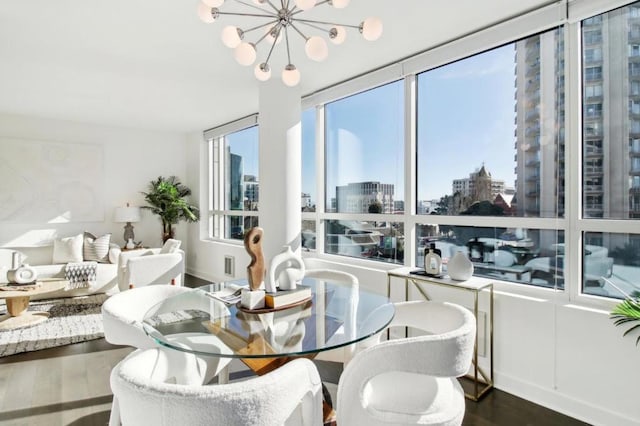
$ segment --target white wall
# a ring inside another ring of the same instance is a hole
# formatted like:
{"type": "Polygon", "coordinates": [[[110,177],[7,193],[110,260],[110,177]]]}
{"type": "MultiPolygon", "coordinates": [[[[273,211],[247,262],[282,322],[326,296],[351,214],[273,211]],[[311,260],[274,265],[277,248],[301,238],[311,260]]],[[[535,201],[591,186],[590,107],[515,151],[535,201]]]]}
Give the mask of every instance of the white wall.
{"type": "MultiPolygon", "coordinates": [[[[104,220],[97,222],[48,223],[23,223],[16,221],[0,223],[0,246],[10,246],[18,240],[23,244],[35,243],[52,236],[68,236],[87,231],[97,234],[113,232],[112,241],[123,246],[123,224],[113,222],[113,211],[116,206],[123,206],[127,201],[135,205],[144,205],[143,198],[140,192],[146,191],[148,182],[160,176],[176,175],[184,182],[186,171],[186,138],[184,134],[109,127],[56,120],[5,114],[0,114],[0,140],[3,138],[83,144],[93,144],[103,147],[103,164],[105,181],[100,191],[103,195],[104,220]]],[[[136,240],[141,240],[145,246],[157,247],[161,245],[162,226],[160,220],[148,211],[143,211],[141,222],[133,224],[136,240]]],[[[187,226],[182,224],[177,227],[176,238],[185,240],[187,235],[187,226]]]]}

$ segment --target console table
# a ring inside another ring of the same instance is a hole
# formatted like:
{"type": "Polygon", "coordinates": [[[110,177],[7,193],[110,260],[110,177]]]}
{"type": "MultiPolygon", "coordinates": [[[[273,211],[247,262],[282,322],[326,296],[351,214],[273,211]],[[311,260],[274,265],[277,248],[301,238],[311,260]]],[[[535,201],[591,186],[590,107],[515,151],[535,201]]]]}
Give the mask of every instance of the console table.
{"type": "Polygon", "coordinates": [[[391,298],[391,278],[398,278],[404,280],[405,288],[405,301],[409,296],[409,284],[411,283],[426,300],[431,300],[423,286],[432,285],[450,288],[473,293],[474,300],[473,313],[476,318],[476,325],[477,329],[472,362],[473,366],[473,374],[465,377],[472,379],[474,386],[474,393],[465,392],[465,396],[473,401],[477,401],[484,395],[493,388],[493,321],[494,301],[493,282],[487,278],[473,277],[466,281],[453,280],[447,276],[439,278],[415,274],[411,271],[417,271],[417,268],[403,267],[387,271],[387,296],[391,298]],[[478,306],[480,294],[487,294],[489,299],[489,359],[490,367],[488,375],[478,364],[479,323],[478,306]]]}

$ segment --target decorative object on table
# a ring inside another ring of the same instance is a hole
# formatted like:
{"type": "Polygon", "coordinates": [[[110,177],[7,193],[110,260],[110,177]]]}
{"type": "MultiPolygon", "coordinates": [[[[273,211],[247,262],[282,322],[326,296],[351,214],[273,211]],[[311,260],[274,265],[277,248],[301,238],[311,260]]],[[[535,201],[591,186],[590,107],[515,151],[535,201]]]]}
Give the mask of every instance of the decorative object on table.
{"type": "Polygon", "coordinates": [[[432,244],[427,253],[425,254],[424,263],[425,272],[429,275],[436,276],[440,276],[442,272],[442,260],[440,254],[436,253],[435,244],[432,244]]]}
{"type": "Polygon", "coordinates": [[[461,251],[457,251],[454,255],[449,261],[447,267],[448,274],[450,278],[455,280],[464,281],[470,279],[473,274],[474,270],[474,265],[466,255],[461,251]]]}
{"type": "Polygon", "coordinates": [[[130,248],[128,246],[129,242],[132,242],[135,237],[134,234],[134,229],[131,223],[135,223],[140,221],[141,217],[141,212],[140,207],[135,207],[131,206],[127,203],[126,207],[117,207],[114,212],[114,222],[119,223],[127,223],[124,227],[124,232],[123,236],[124,240],[127,244],[126,248],[130,248]]]}
{"type": "Polygon", "coordinates": [[[19,284],[28,284],[32,283],[36,281],[38,275],[36,270],[32,267],[27,264],[22,264],[21,261],[22,255],[18,252],[14,252],[12,255],[12,269],[7,272],[7,278],[10,283],[19,284]]]}
{"type": "Polygon", "coordinates": [[[173,226],[184,220],[184,221],[193,223],[199,220],[200,212],[198,207],[189,203],[185,198],[191,195],[191,190],[180,182],[176,176],[171,176],[167,178],[160,176],[156,180],[152,180],[149,184],[149,192],[142,192],[148,205],[140,207],[149,210],[158,215],[162,221],[163,229],[162,239],[164,243],[168,239],[174,237],[174,230],[173,226]]]}
{"type": "Polygon", "coordinates": [[[266,307],[276,309],[291,306],[297,306],[297,305],[310,300],[312,295],[310,287],[304,286],[298,286],[294,289],[290,290],[280,290],[280,289],[273,293],[266,292],[265,297],[265,303],[266,307]]]}
{"type": "Polygon", "coordinates": [[[273,293],[275,288],[282,290],[295,290],[297,283],[301,281],[305,274],[305,266],[302,258],[294,253],[289,245],[284,245],[284,251],[273,257],[270,264],[268,282],[269,282],[267,292],[273,293]]]}
{"type": "Polygon", "coordinates": [[[253,227],[245,234],[244,241],[244,247],[251,258],[251,262],[247,267],[247,278],[250,286],[250,290],[243,290],[241,296],[241,305],[246,308],[251,309],[260,309],[264,307],[265,301],[265,290],[260,289],[264,286],[265,268],[265,263],[264,256],[261,244],[263,235],[263,230],[259,227],[253,227]]]}
{"type": "Polygon", "coordinates": [[[234,50],[234,56],[239,65],[250,66],[255,62],[257,55],[257,46],[266,38],[267,57],[254,68],[254,76],[262,82],[271,78],[271,69],[270,62],[275,45],[285,40],[287,62],[281,74],[282,81],[288,86],[296,86],[300,80],[300,73],[291,60],[289,29],[293,30],[292,34],[298,34],[304,40],[305,52],[308,58],[318,62],[323,61],[328,56],[328,48],[324,38],[317,35],[308,36],[301,31],[306,27],[318,30],[334,44],[338,45],[344,42],[347,32],[346,28],[357,29],[366,41],[375,41],[381,36],[383,28],[382,21],[375,17],[368,17],[358,25],[338,24],[324,20],[314,20],[305,12],[323,4],[327,4],[338,10],[348,6],[349,0],[318,1],[314,0],[299,0],[283,2],[276,6],[268,0],[256,0],[251,4],[239,1],[244,7],[251,8],[246,11],[236,11],[232,6],[224,11],[218,9],[223,6],[224,0],[202,0],[197,9],[198,16],[204,23],[213,23],[222,15],[251,17],[244,29],[229,24],[222,30],[222,40],[225,45],[234,50]],[[245,40],[245,36],[253,30],[263,30],[257,32],[252,41],[245,40]],[[261,25],[255,26],[255,17],[264,20],[261,25]]]}

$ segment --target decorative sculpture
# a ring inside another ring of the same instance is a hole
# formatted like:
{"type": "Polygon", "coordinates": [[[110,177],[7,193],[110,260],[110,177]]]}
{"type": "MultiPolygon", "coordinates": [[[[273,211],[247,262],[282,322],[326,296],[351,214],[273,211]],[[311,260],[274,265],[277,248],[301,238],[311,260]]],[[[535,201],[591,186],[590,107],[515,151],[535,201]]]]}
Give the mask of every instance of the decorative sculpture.
{"type": "Polygon", "coordinates": [[[265,261],[261,243],[263,235],[263,229],[259,227],[254,227],[245,234],[244,241],[244,245],[247,252],[251,256],[251,261],[247,268],[247,277],[250,287],[250,291],[243,290],[241,294],[241,305],[248,309],[258,309],[264,307],[265,299],[265,292],[260,288],[263,286],[265,274],[265,261]]]}

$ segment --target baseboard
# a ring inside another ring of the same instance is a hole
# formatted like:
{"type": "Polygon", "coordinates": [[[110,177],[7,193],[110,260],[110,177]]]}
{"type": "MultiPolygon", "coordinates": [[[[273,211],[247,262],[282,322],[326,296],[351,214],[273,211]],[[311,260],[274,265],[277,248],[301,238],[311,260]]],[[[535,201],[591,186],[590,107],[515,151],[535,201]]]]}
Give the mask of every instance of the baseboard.
{"type": "MultiPolygon", "coordinates": [[[[205,280],[215,282],[224,281],[225,279],[218,276],[218,277],[212,275],[204,271],[197,270],[192,268],[186,268],[186,269],[185,273],[192,276],[205,280]]],[[[228,277],[227,280],[229,279],[228,277]]]]}
{"type": "Polygon", "coordinates": [[[522,381],[513,377],[495,372],[495,387],[501,390],[532,402],[558,412],[595,426],[608,426],[612,425],[621,426],[640,426],[640,421],[597,406],[592,403],[576,399],[549,388],[545,388],[538,385],[522,381]]]}

